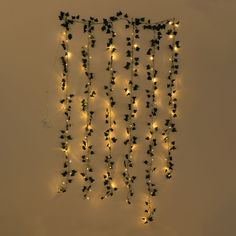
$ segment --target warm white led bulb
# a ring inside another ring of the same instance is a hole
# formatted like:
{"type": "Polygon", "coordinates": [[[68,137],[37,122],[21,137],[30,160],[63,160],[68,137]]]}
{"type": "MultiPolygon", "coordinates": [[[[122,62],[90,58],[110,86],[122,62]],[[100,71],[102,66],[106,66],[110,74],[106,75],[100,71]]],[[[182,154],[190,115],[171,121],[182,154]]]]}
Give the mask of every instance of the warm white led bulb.
{"type": "Polygon", "coordinates": [[[154,129],[158,127],[156,123],[154,122],[152,125],[152,126],[154,129]]]}
{"type": "Polygon", "coordinates": [[[71,58],[72,54],[71,52],[68,52],[67,55],[68,58],[71,58]]]}

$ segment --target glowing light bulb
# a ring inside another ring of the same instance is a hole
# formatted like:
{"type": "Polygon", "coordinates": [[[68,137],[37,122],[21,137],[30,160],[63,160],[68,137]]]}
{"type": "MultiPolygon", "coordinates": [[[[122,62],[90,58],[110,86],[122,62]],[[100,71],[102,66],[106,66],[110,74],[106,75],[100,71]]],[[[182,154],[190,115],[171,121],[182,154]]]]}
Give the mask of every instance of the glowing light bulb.
{"type": "Polygon", "coordinates": [[[153,82],[157,82],[157,78],[155,76],[153,79],[153,82]]]}
{"type": "Polygon", "coordinates": [[[85,113],[82,113],[82,118],[87,119],[88,115],[87,117],[87,113],[83,112],[85,113]]]}
{"type": "Polygon", "coordinates": [[[116,50],[114,49],[116,49],[114,45],[110,45],[109,48],[109,50],[114,51],[116,50]]]}
{"type": "Polygon", "coordinates": [[[169,25],[172,25],[173,23],[173,21],[171,21],[170,20],[169,25]]]}
{"type": "Polygon", "coordinates": [[[139,46],[136,44],[134,44],[134,48],[137,48],[139,46]]]}
{"type": "Polygon", "coordinates": [[[115,60],[117,59],[117,54],[113,53],[112,59],[115,60]]]}
{"type": "Polygon", "coordinates": [[[167,167],[162,168],[164,169],[164,172],[168,172],[169,170],[169,168],[167,167]]]}
{"type": "Polygon", "coordinates": [[[71,58],[72,54],[71,52],[68,52],[67,55],[68,58],[71,58]]]}
{"type": "Polygon", "coordinates": [[[157,125],[155,122],[152,124],[152,126],[154,129],[159,127],[157,125]]]}
{"type": "Polygon", "coordinates": [[[172,39],[173,37],[172,33],[170,36],[169,34],[169,38],[172,39]]]}
{"type": "Polygon", "coordinates": [[[144,217],[142,219],[144,223],[147,223],[147,219],[148,218],[144,217]]]}
{"type": "Polygon", "coordinates": [[[64,104],[62,104],[61,107],[62,110],[66,110],[66,105],[64,104]]]}
{"type": "Polygon", "coordinates": [[[174,51],[178,51],[178,47],[176,45],[174,48],[174,51]]]}
{"type": "Polygon", "coordinates": [[[154,57],[152,56],[151,55],[150,60],[154,60],[154,57]]]}

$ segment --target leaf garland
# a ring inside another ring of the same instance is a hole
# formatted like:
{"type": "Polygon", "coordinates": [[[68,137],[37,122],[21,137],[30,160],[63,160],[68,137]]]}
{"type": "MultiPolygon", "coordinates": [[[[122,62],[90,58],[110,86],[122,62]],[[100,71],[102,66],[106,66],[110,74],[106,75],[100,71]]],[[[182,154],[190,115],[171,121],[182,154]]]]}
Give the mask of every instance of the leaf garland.
{"type": "Polygon", "coordinates": [[[178,60],[179,53],[178,53],[180,46],[180,42],[176,40],[177,31],[178,25],[179,27],[179,22],[176,22],[175,19],[170,21],[169,20],[168,24],[171,28],[167,30],[166,34],[168,35],[171,40],[172,38],[172,43],[168,45],[171,52],[171,56],[170,61],[171,66],[169,72],[167,83],[168,94],[167,94],[169,99],[168,103],[170,116],[169,117],[169,118],[165,120],[165,128],[162,134],[164,143],[166,143],[167,147],[167,151],[166,166],[164,169],[165,175],[168,180],[172,177],[173,167],[174,166],[173,159],[173,152],[176,148],[176,142],[173,138],[171,134],[177,132],[175,121],[175,120],[177,116],[176,112],[177,110],[177,103],[175,83],[176,79],[176,75],[178,75],[179,63],[178,65],[179,59],[178,60]]]}
{"type": "Polygon", "coordinates": [[[139,85],[133,79],[138,77],[138,67],[140,59],[135,53],[141,50],[135,41],[135,40],[139,39],[139,31],[138,27],[144,20],[144,18],[136,18],[131,20],[127,20],[127,24],[125,26],[126,29],[131,28],[132,31],[131,36],[126,38],[126,44],[128,48],[126,52],[127,61],[124,67],[126,70],[130,71],[130,78],[128,82],[128,86],[124,90],[126,95],[129,99],[128,108],[128,113],[124,115],[124,121],[127,123],[126,130],[127,137],[124,143],[128,147],[128,151],[125,155],[124,162],[123,161],[124,167],[124,172],[122,173],[124,182],[127,188],[127,195],[126,200],[128,204],[131,204],[131,198],[134,194],[133,187],[134,181],[136,180],[136,176],[135,176],[130,173],[130,169],[133,168],[133,160],[132,162],[133,154],[133,150],[137,142],[138,137],[133,134],[136,129],[135,117],[137,113],[137,99],[135,95],[135,91],[139,90],[139,85]]]}
{"type": "Polygon", "coordinates": [[[156,57],[156,53],[160,48],[160,41],[162,37],[161,27],[156,27],[158,28],[153,30],[153,37],[150,41],[150,46],[147,51],[146,54],[149,58],[151,62],[146,67],[147,79],[151,84],[151,90],[146,89],[146,97],[147,95],[146,108],[150,110],[149,116],[149,120],[147,124],[149,132],[145,139],[147,140],[148,144],[148,148],[146,152],[148,157],[143,161],[146,166],[145,173],[145,178],[147,189],[148,194],[148,198],[145,202],[146,207],[145,212],[146,216],[142,218],[145,224],[153,221],[156,210],[153,203],[152,198],[156,196],[158,191],[157,186],[152,181],[152,176],[156,169],[153,165],[155,155],[154,153],[154,149],[157,145],[157,135],[158,127],[156,122],[158,113],[158,108],[156,103],[157,101],[156,91],[158,90],[157,81],[157,77],[158,71],[156,68],[156,62],[155,64],[156,57]]]}
{"type": "Polygon", "coordinates": [[[106,46],[106,50],[109,56],[109,60],[106,69],[110,75],[110,80],[109,84],[104,86],[105,93],[109,101],[106,109],[105,116],[105,124],[109,127],[104,131],[104,136],[106,144],[107,152],[108,153],[105,157],[104,162],[105,162],[106,172],[103,176],[103,183],[106,190],[105,194],[100,198],[102,199],[113,196],[114,192],[119,189],[114,185],[113,180],[113,170],[115,163],[113,159],[112,152],[112,147],[115,142],[116,144],[117,138],[113,134],[116,123],[115,119],[112,115],[112,110],[116,103],[114,98],[113,91],[114,91],[113,86],[115,85],[116,73],[118,73],[114,69],[113,60],[114,62],[114,54],[117,50],[114,44],[114,39],[116,36],[113,25],[113,22],[105,19],[103,21],[102,31],[109,35],[109,37],[106,46]]]}
{"type": "Polygon", "coordinates": [[[96,92],[92,88],[92,81],[94,78],[94,74],[95,73],[91,72],[90,65],[91,61],[90,50],[95,47],[96,41],[94,35],[94,23],[98,21],[96,18],[91,17],[89,21],[83,20],[83,27],[84,33],[87,33],[88,37],[88,44],[83,47],[81,51],[82,57],[82,64],[87,81],[85,88],[84,93],[86,97],[81,102],[82,107],[82,111],[85,112],[87,118],[85,128],[84,127],[85,132],[85,136],[82,141],[82,149],[83,153],[82,157],[81,157],[85,167],[84,171],[80,173],[84,180],[84,185],[82,189],[83,195],[85,199],[89,199],[89,194],[92,190],[92,185],[95,180],[93,176],[93,172],[94,170],[91,164],[91,159],[93,155],[94,157],[95,152],[92,144],[91,143],[91,137],[94,131],[93,126],[93,122],[94,111],[90,107],[90,99],[96,97],[96,92]]]}
{"type": "Polygon", "coordinates": [[[132,157],[134,148],[137,143],[137,138],[134,134],[136,129],[135,117],[138,111],[137,106],[137,99],[135,94],[139,87],[135,80],[138,76],[138,66],[140,62],[138,55],[140,48],[135,41],[139,39],[139,26],[142,25],[144,29],[153,30],[154,36],[150,41],[150,46],[146,54],[150,57],[151,62],[146,66],[147,78],[152,84],[152,89],[146,89],[147,100],[145,105],[150,111],[148,123],[149,133],[146,139],[148,143],[147,156],[144,161],[146,167],[145,172],[145,179],[147,188],[148,198],[145,202],[145,217],[143,217],[144,223],[148,223],[154,220],[154,215],[156,211],[153,202],[153,197],[158,193],[157,186],[152,181],[153,174],[156,169],[154,165],[154,150],[157,145],[157,136],[158,128],[155,122],[158,112],[158,108],[156,104],[156,91],[158,88],[156,76],[158,72],[155,63],[155,57],[156,53],[160,48],[160,41],[162,37],[161,31],[164,30],[168,36],[173,41],[168,45],[171,52],[170,64],[170,69],[167,82],[168,107],[170,115],[165,121],[165,128],[162,133],[164,142],[168,148],[167,149],[166,167],[164,168],[166,178],[170,179],[172,177],[173,165],[173,152],[176,148],[176,143],[171,133],[176,133],[175,119],[177,116],[177,103],[175,82],[179,67],[178,51],[180,47],[180,43],[176,40],[177,30],[179,23],[173,19],[152,23],[144,18],[129,18],[128,14],[124,14],[120,11],[108,19],[103,19],[103,22],[99,22],[97,18],[90,17],[89,20],[81,19],[79,15],[73,16],[66,12],[60,12],[59,17],[61,25],[64,29],[64,39],[60,42],[64,52],[60,59],[62,64],[63,70],[61,84],[61,88],[64,95],[60,102],[64,110],[65,120],[65,128],[60,131],[61,146],[65,159],[62,174],[63,180],[59,187],[58,192],[66,192],[69,184],[78,171],[72,168],[71,159],[69,155],[71,137],[71,112],[73,99],[74,95],[68,92],[69,65],[69,59],[70,55],[68,42],[73,38],[71,31],[71,26],[75,23],[79,23],[83,25],[83,32],[88,35],[88,44],[81,49],[82,59],[82,64],[87,81],[84,92],[84,97],[81,102],[82,111],[85,113],[87,118],[84,130],[85,136],[82,141],[82,148],[83,154],[81,158],[84,165],[84,170],[80,173],[85,181],[82,191],[85,199],[89,199],[89,193],[92,189],[92,185],[95,180],[93,176],[93,168],[91,164],[91,157],[95,154],[91,139],[93,132],[93,120],[94,112],[90,107],[90,99],[96,97],[96,91],[92,89],[92,83],[94,76],[90,69],[91,55],[90,50],[95,47],[96,41],[94,34],[94,29],[95,25],[102,24],[101,30],[109,36],[106,47],[109,56],[109,60],[106,69],[110,75],[110,82],[104,86],[105,93],[109,102],[105,111],[105,121],[107,128],[104,133],[104,137],[106,142],[107,152],[104,161],[106,169],[103,181],[105,188],[105,194],[100,198],[103,199],[112,196],[117,189],[114,185],[113,180],[113,170],[115,163],[112,156],[112,146],[116,143],[117,139],[113,133],[116,122],[112,114],[116,102],[113,95],[113,86],[115,85],[116,73],[113,62],[114,58],[114,54],[117,50],[113,43],[116,34],[114,30],[114,22],[121,20],[125,20],[125,29],[130,29],[132,32],[131,36],[126,38],[126,43],[128,48],[126,52],[127,61],[123,68],[131,72],[127,87],[124,89],[128,100],[128,112],[124,116],[127,138],[124,143],[128,150],[124,157],[124,165],[123,180],[127,188],[127,203],[131,205],[131,198],[134,194],[133,187],[136,177],[131,172],[133,165],[132,157]]]}
{"type": "Polygon", "coordinates": [[[69,154],[70,148],[70,142],[72,138],[70,130],[71,126],[71,119],[72,99],[74,96],[74,94],[68,94],[69,66],[69,47],[68,42],[71,38],[70,37],[70,28],[71,22],[69,13],[60,12],[59,19],[61,21],[61,25],[64,29],[63,38],[60,44],[63,50],[63,54],[60,58],[63,70],[62,75],[61,85],[61,89],[64,94],[64,98],[60,100],[60,103],[64,112],[65,118],[65,125],[64,129],[60,130],[60,146],[62,151],[64,155],[64,160],[63,169],[61,173],[63,179],[58,189],[58,193],[67,192],[68,184],[72,182],[73,178],[77,172],[77,171],[70,166],[72,161],[69,154]]]}

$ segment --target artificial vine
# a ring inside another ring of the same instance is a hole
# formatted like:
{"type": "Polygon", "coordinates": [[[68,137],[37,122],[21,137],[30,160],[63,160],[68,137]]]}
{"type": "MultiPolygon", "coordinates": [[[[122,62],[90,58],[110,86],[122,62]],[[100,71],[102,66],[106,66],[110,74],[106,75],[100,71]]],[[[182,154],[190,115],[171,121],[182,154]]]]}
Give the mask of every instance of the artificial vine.
{"type": "Polygon", "coordinates": [[[105,117],[105,121],[107,128],[104,133],[104,136],[106,144],[107,154],[104,161],[105,163],[106,171],[103,177],[104,179],[103,183],[105,188],[105,195],[100,198],[103,199],[113,195],[118,189],[114,184],[113,179],[113,170],[115,162],[114,162],[112,154],[112,148],[114,143],[116,143],[117,139],[114,135],[114,129],[116,125],[116,122],[113,116],[113,108],[116,104],[113,93],[114,90],[113,87],[115,84],[116,74],[116,70],[114,70],[114,55],[117,49],[114,45],[114,39],[116,36],[113,25],[113,21],[109,21],[105,18],[103,21],[102,31],[109,35],[109,37],[106,46],[106,51],[108,52],[109,60],[106,69],[109,72],[110,78],[109,84],[104,86],[105,93],[108,99],[108,104],[106,108],[105,117]]]}
{"type": "Polygon", "coordinates": [[[85,183],[82,189],[83,195],[85,199],[89,199],[89,194],[92,190],[92,185],[95,180],[93,176],[93,172],[94,170],[91,164],[91,159],[95,153],[92,142],[91,141],[91,137],[94,131],[93,125],[93,121],[94,111],[90,107],[90,100],[96,96],[95,90],[92,90],[92,82],[94,78],[94,74],[91,70],[90,66],[91,60],[90,50],[95,47],[96,41],[94,35],[94,23],[98,21],[96,18],[91,17],[89,21],[83,20],[83,27],[84,33],[87,33],[88,37],[87,39],[88,41],[87,45],[83,46],[81,51],[82,57],[82,64],[87,81],[84,92],[86,98],[83,99],[81,103],[82,107],[82,111],[85,112],[86,118],[86,124],[84,130],[85,132],[85,136],[82,141],[82,149],[83,153],[82,157],[82,161],[84,164],[84,171],[81,172],[81,176],[83,177],[85,183]]]}
{"type": "Polygon", "coordinates": [[[70,148],[70,142],[72,138],[70,130],[71,128],[71,113],[72,107],[71,105],[74,94],[70,94],[68,91],[69,77],[69,59],[70,55],[69,48],[69,44],[68,42],[71,38],[70,29],[70,25],[73,24],[68,13],[61,12],[59,16],[59,20],[61,21],[61,25],[64,29],[63,38],[60,44],[63,50],[63,54],[60,59],[61,59],[62,67],[63,68],[61,84],[61,89],[64,94],[64,98],[59,101],[61,105],[64,113],[65,119],[65,126],[60,132],[60,137],[61,141],[60,143],[62,151],[64,155],[64,160],[63,169],[61,173],[63,179],[58,189],[58,192],[67,192],[68,184],[71,183],[77,171],[73,169],[71,165],[72,161],[69,154],[70,148]]]}
{"type": "Polygon", "coordinates": [[[106,128],[104,131],[104,136],[106,148],[106,152],[104,160],[105,172],[103,176],[103,182],[105,190],[101,198],[102,199],[113,196],[118,189],[114,184],[114,166],[116,165],[113,155],[113,151],[117,138],[114,133],[117,124],[114,115],[116,105],[116,101],[114,97],[114,90],[117,74],[114,64],[114,60],[117,49],[114,42],[117,35],[115,31],[115,22],[120,21],[125,21],[125,29],[130,31],[130,35],[126,37],[126,55],[127,61],[124,67],[130,75],[128,82],[124,90],[127,97],[127,111],[124,115],[126,138],[123,143],[126,149],[123,160],[124,171],[122,173],[123,180],[127,188],[126,202],[131,205],[131,199],[134,195],[133,187],[137,176],[133,174],[133,164],[134,149],[138,139],[136,135],[136,117],[138,112],[137,99],[137,92],[139,88],[137,81],[139,74],[139,66],[140,62],[139,53],[141,49],[138,43],[140,38],[139,33],[142,25],[144,30],[150,30],[153,34],[149,47],[146,53],[150,60],[146,67],[146,77],[151,86],[146,89],[146,107],[149,111],[149,115],[147,120],[148,134],[145,138],[147,142],[146,158],[142,161],[145,165],[145,179],[147,195],[145,202],[145,215],[142,219],[145,224],[153,221],[156,210],[153,198],[158,194],[158,186],[153,182],[154,172],[156,171],[155,160],[157,159],[156,150],[158,144],[158,128],[157,123],[159,111],[157,106],[158,96],[157,92],[159,84],[157,78],[159,70],[157,62],[157,56],[160,49],[160,42],[163,36],[164,31],[172,41],[168,46],[171,53],[170,64],[170,68],[167,80],[167,88],[169,116],[165,121],[165,127],[162,133],[163,140],[167,147],[166,167],[164,169],[165,176],[169,179],[172,177],[173,165],[173,152],[176,148],[176,144],[173,133],[176,132],[177,103],[175,82],[179,67],[179,53],[180,43],[176,40],[177,30],[179,23],[174,19],[153,23],[149,19],[141,18],[129,18],[129,16],[119,11],[116,15],[99,22],[97,18],[91,17],[87,20],[81,19],[79,15],[73,16],[66,12],[60,12],[59,19],[64,30],[63,34],[63,38],[60,43],[63,50],[63,54],[60,59],[63,69],[61,83],[61,89],[63,93],[63,97],[60,101],[65,117],[65,126],[60,132],[60,146],[64,155],[64,160],[63,169],[61,173],[63,179],[58,189],[58,192],[66,192],[68,188],[68,184],[72,182],[77,172],[72,166],[72,161],[70,156],[71,142],[72,138],[71,131],[71,117],[72,105],[74,94],[70,93],[68,88],[70,76],[69,69],[69,59],[71,54],[69,50],[69,42],[73,37],[71,29],[72,25],[76,23],[82,24],[83,28],[83,32],[87,35],[87,44],[81,47],[82,65],[86,81],[84,89],[84,96],[81,102],[81,108],[86,117],[84,132],[84,136],[82,140],[82,153],[81,157],[84,169],[80,173],[84,181],[84,185],[82,189],[83,195],[85,199],[89,199],[89,194],[92,190],[92,186],[95,179],[93,174],[94,170],[92,163],[93,158],[95,154],[92,138],[94,131],[94,111],[91,107],[91,100],[96,97],[96,92],[92,85],[95,75],[91,70],[92,49],[96,46],[95,31],[95,26],[99,24],[102,30],[108,37],[106,44],[106,49],[109,59],[106,70],[109,75],[109,82],[104,85],[105,94],[107,98],[107,105],[104,112],[106,128]]]}
{"type": "Polygon", "coordinates": [[[126,200],[128,204],[131,204],[131,198],[134,194],[133,189],[133,184],[136,178],[137,177],[130,173],[130,169],[133,168],[133,160],[132,162],[133,154],[133,150],[137,142],[137,136],[134,135],[134,132],[136,129],[135,117],[137,113],[137,99],[135,95],[135,91],[139,90],[139,86],[134,80],[134,78],[138,77],[138,72],[139,58],[136,54],[136,52],[140,51],[140,48],[136,42],[139,38],[139,31],[138,27],[144,20],[144,18],[136,18],[131,20],[127,20],[127,24],[125,26],[126,29],[131,28],[131,37],[126,38],[127,43],[126,44],[128,48],[126,52],[127,61],[124,67],[126,70],[130,71],[130,78],[128,82],[128,86],[124,89],[126,95],[129,99],[128,108],[128,113],[124,115],[124,119],[127,125],[126,128],[126,133],[127,137],[124,143],[128,147],[128,151],[125,155],[124,162],[124,169],[123,176],[124,182],[127,188],[127,195],[126,200]]]}
{"type": "Polygon", "coordinates": [[[173,20],[167,22],[170,27],[166,32],[169,38],[172,39],[172,43],[168,45],[171,52],[171,56],[170,61],[171,66],[170,68],[167,82],[168,96],[169,118],[165,120],[165,128],[162,134],[163,136],[163,141],[166,143],[167,147],[167,151],[166,166],[164,169],[166,178],[169,179],[172,177],[173,167],[174,166],[173,159],[173,152],[176,148],[176,142],[171,134],[177,132],[176,128],[175,119],[177,116],[176,112],[177,110],[177,105],[176,90],[175,86],[176,76],[178,73],[179,66],[178,61],[179,63],[178,58],[179,54],[178,51],[180,47],[180,42],[176,40],[177,31],[178,25],[179,27],[179,22],[176,22],[174,18],[173,20]]]}
{"type": "Polygon", "coordinates": [[[162,37],[161,29],[165,28],[165,24],[153,25],[148,24],[144,25],[144,29],[152,29],[153,33],[153,37],[150,41],[150,46],[146,53],[149,58],[151,62],[146,66],[147,79],[151,84],[151,89],[146,89],[146,97],[147,95],[146,107],[149,111],[149,119],[147,123],[148,128],[149,132],[145,139],[147,140],[148,144],[148,148],[146,152],[148,157],[143,161],[146,166],[145,173],[145,181],[147,188],[148,196],[145,202],[145,212],[146,216],[142,218],[145,224],[153,221],[156,210],[154,206],[152,198],[156,196],[158,191],[156,184],[152,182],[153,174],[156,169],[153,163],[156,156],[154,153],[154,149],[157,145],[157,133],[158,129],[157,122],[158,109],[157,104],[157,97],[156,92],[158,89],[157,81],[157,77],[158,71],[156,67],[156,53],[160,48],[160,41],[162,37]]]}

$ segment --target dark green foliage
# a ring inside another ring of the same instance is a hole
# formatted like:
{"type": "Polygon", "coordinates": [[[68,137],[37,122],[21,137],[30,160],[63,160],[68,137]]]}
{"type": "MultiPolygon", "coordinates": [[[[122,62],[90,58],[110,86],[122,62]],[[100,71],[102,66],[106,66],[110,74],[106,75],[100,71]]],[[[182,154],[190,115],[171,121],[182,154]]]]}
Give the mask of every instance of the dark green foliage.
{"type": "MultiPolygon", "coordinates": [[[[85,183],[82,189],[85,198],[88,198],[88,194],[92,188],[92,184],[95,180],[91,174],[94,170],[90,165],[90,156],[95,154],[93,147],[88,140],[94,131],[91,127],[93,119],[94,112],[89,109],[90,98],[96,97],[96,92],[92,90],[91,83],[96,76],[90,70],[90,50],[96,46],[95,29],[98,23],[101,24],[101,30],[108,36],[106,44],[109,57],[110,58],[105,69],[109,72],[110,80],[108,84],[104,86],[105,93],[109,102],[106,110],[105,119],[105,123],[108,127],[104,134],[108,152],[104,160],[107,171],[104,177],[105,194],[101,199],[113,195],[117,188],[111,185],[113,178],[112,170],[114,163],[111,153],[112,147],[117,142],[117,138],[112,134],[113,130],[112,125],[116,125],[116,121],[112,119],[110,112],[116,104],[113,93],[113,86],[115,85],[116,73],[113,62],[113,53],[116,52],[116,47],[110,48],[115,42],[116,33],[114,30],[114,23],[119,20],[124,20],[126,29],[131,33],[126,38],[127,51],[126,52],[127,61],[123,68],[131,72],[128,88],[125,89],[128,101],[128,114],[124,114],[124,119],[127,123],[126,131],[129,137],[123,142],[128,150],[124,157],[124,166],[126,170],[122,174],[123,178],[128,190],[127,203],[131,205],[131,198],[134,194],[132,185],[137,177],[130,174],[129,169],[133,167],[132,154],[133,156],[133,148],[137,142],[137,138],[133,133],[136,129],[135,118],[135,114],[139,111],[135,105],[135,98],[134,93],[139,89],[139,85],[135,81],[139,75],[138,67],[140,63],[140,59],[138,53],[141,50],[139,46],[134,46],[140,37],[139,33],[141,29],[152,31],[154,36],[150,41],[150,45],[146,53],[148,57],[152,60],[146,67],[146,79],[152,84],[152,88],[146,91],[146,108],[150,111],[148,124],[149,134],[145,139],[147,140],[147,154],[143,162],[145,165],[145,180],[149,197],[153,197],[157,195],[157,187],[152,181],[152,173],[157,169],[153,165],[153,160],[155,156],[155,148],[159,145],[155,136],[159,129],[152,125],[158,115],[158,110],[156,106],[156,97],[155,92],[159,87],[158,82],[152,80],[158,76],[158,72],[154,65],[155,56],[161,46],[161,40],[165,34],[169,36],[174,36],[172,41],[169,45],[172,54],[170,72],[168,76],[166,84],[169,110],[171,111],[171,115],[165,122],[165,128],[162,133],[164,142],[168,144],[168,151],[165,175],[167,179],[171,179],[174,166],[172,152],[176,150],[176,144],[171,135],[173,133],[177,132],[175,121],[177,114],[177,100],[175,97],[175,78],[179,70],[178,50],[180,47],[180,42],[174,39],[177,34],[177,30],[175,26],[180,22],[173,23],[169,20],[153,24],[150,20],[143,17],[130,19],[128,15],[118,11],[115,15],[103,20],[103,22],[98,22],[97,18],[91,17],[87,20],[83,19],[79,21],[80,15],[73,16],[66,12],[59,12],[59,18],[61,25],[64,29],[67,40],[61,42],[61,46],[65,53],[60,57],[63,71],[63,76],[61,82],[61,87],[64,92],[68,84],[68,40],[72,40],[71,26],[77,22],[82,23],[84,33],[88,34],[88,48],[82,48],[81,52],[82,56],[82,62],[88,82],[85,87],[84,97],[81,102],[82,111],[87,113],[88,117],[85,129],[85,138],[82,145],[83,154],[80,158],[85,165],[85,170],[81,174],[84,179],[85,183]]],[[[67,184],[72,182],[72,177],[76,175],[76,170],[72,169],[70,165],[68,152],[72,138],[70,133],[71,123],[71,113],[73,98],[72,94],[59,100],[65,109],[64,113],[66,121],[65,128],[59,132],[60,145],[65,155],[64,168],[61,174],[65,179],[64,184],[60,186],[59,192],[66,192],[67,188],[67,184]]],[[[144,218],[144,223],[148,223],[153,221],[156,210],[153,206],[151,201],[147,201],[145,212],[148,216],[144,218]]]]}

